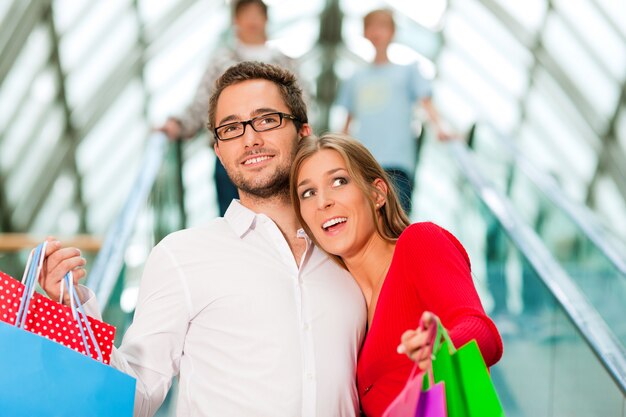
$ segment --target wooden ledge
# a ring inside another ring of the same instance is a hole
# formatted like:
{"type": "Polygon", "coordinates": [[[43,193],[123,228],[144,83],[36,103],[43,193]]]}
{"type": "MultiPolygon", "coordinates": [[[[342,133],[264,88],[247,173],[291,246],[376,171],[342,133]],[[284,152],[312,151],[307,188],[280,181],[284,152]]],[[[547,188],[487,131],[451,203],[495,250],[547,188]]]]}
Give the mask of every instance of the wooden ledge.
{"type": "MultiPolygon", "coordinates": [[[[12,233],[0,233],[0,252],[16,252],[24,250],[28,250],[33,248],[46,239],[46,236],[39,236],[30,234],[12,233]]],[[[101,249],[102,242],[101,238],[90,235],[75,235],[71,236],[60,237],[54,236],[61,242],[64,247],[76,247],[86,252],[97,252],[101,249]]]]}

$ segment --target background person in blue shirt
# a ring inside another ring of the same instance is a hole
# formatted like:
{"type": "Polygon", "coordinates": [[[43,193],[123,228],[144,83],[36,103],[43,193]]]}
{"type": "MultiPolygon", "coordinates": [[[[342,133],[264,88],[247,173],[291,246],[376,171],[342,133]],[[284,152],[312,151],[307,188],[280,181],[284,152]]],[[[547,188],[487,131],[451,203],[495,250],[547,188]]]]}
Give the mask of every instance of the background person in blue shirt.
{"type": "Polygon", "coordinates": [[[405,212],[410,213],[413,182],[417,160],[417,136],[411,127],[414,105],[419,101],[428,114],[439,139],[448,139],[449,135],[443,128],[438,114],[431,101],[431,87],[429,82],[422,77],[416,64],[408,65],[393,64],[389,60],[387,51],[395,33],[395,24],[392,12],[386,9],[380,9],[369,12],[364,18],[364,36],[371,42],[375,49],[375,56],[372,63],[358,71],[342,85],[337,103],[348,110],[348,116],[343,130],[362,141],[393,180],[405,212]]]}

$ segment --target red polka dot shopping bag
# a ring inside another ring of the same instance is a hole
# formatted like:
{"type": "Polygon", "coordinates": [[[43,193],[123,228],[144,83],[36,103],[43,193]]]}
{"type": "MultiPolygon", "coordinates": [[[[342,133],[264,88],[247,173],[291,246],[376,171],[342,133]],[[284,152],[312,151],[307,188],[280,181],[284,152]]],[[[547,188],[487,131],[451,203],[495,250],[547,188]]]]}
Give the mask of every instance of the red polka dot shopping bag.
{"type": "Polygon", "coordinates": [[[61,288],[67,290],[71,306],[65,306],[35,292],[35,287],[42,268],[46,242],[32,250],[22,283],[0,272],[0,377],[0,415],[15,417],[47,416],[66,417],[88,416],[93,417],[129,417],[133,414],[136,380],[108,365],[115,331],[114,327],[85,315],[75,290],[71,273],[65,275],[61,288]]]}
{"type": "MultiPolygon", "coordinates": [[[[71,306],[65,306],[34,291],[34,282],[31,289],[32,293],[27,310],[22,312],[20,319],[23,325],[19,327],[47,338],[100,361],[99,353],[101,354],[103,363],[109,364],[116,327],[85,315],[78,310],[79,322],[74,318],[71,306]],[[97,343],[97,349],[90,337],[86,337],[86,346],[81,333],[89,334],[89,331],[85,324],[85,318],[89,322],[97,343]]],[[[0,320],[15,325],[18,317],[19,308],[24,295],[25,285],[4,273],[0,271],[0,320]]]]}

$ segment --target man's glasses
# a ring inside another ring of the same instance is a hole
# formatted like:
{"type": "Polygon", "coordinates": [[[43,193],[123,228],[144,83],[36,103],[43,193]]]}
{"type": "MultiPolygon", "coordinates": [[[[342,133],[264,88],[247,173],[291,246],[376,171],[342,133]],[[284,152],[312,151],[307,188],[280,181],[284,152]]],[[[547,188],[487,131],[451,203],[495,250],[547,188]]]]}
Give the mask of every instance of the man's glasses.
{"type": "Polygon", "coordinates": [[[292,119],[290,120],[299,121],[295,116],[280,112],[274,112],[261,115],[245,121],[235,122],[222,125],[214,129],[214,132],[217,138],[222,141],[228,141],[243,136],[245,132],[246,125],[250,125],[255,132],[262,132],[271,130],[282,126],[284,119],[292,119]]]}

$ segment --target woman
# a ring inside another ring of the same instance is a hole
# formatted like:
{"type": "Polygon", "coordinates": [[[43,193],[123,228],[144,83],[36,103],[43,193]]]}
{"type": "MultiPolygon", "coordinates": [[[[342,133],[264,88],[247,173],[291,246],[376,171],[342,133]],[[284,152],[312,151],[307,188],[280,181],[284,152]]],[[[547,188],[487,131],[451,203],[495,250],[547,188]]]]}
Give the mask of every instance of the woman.
{"type": "Polygon", "coordinates": [[[380,416],[402,388],[414,364],[398,353],[406,353],[424,369],[428,363],[425,346],[427,331],[435,322],[431,312],[438,316],[447,329],[455,345],[460,346],[475,338],[488,367],[495,364],[502,355],[502,342],[495,326],[485,313],[473,284],[468,255],[458,240],[447,231],[432,223],[410,224],[384,171],[364,146],[348,136],[328,134],[319,138],[311,136],[301,140],[292,166],[290,192],[299,220],[310,238],[352,274],[364,294],[368,307],[368,334],[359,355],[357,382],[363,412],[368,416],[380,416]],[[424,330],[403,331],[417,328],[421,317],[425,322],[424,330]]]}

